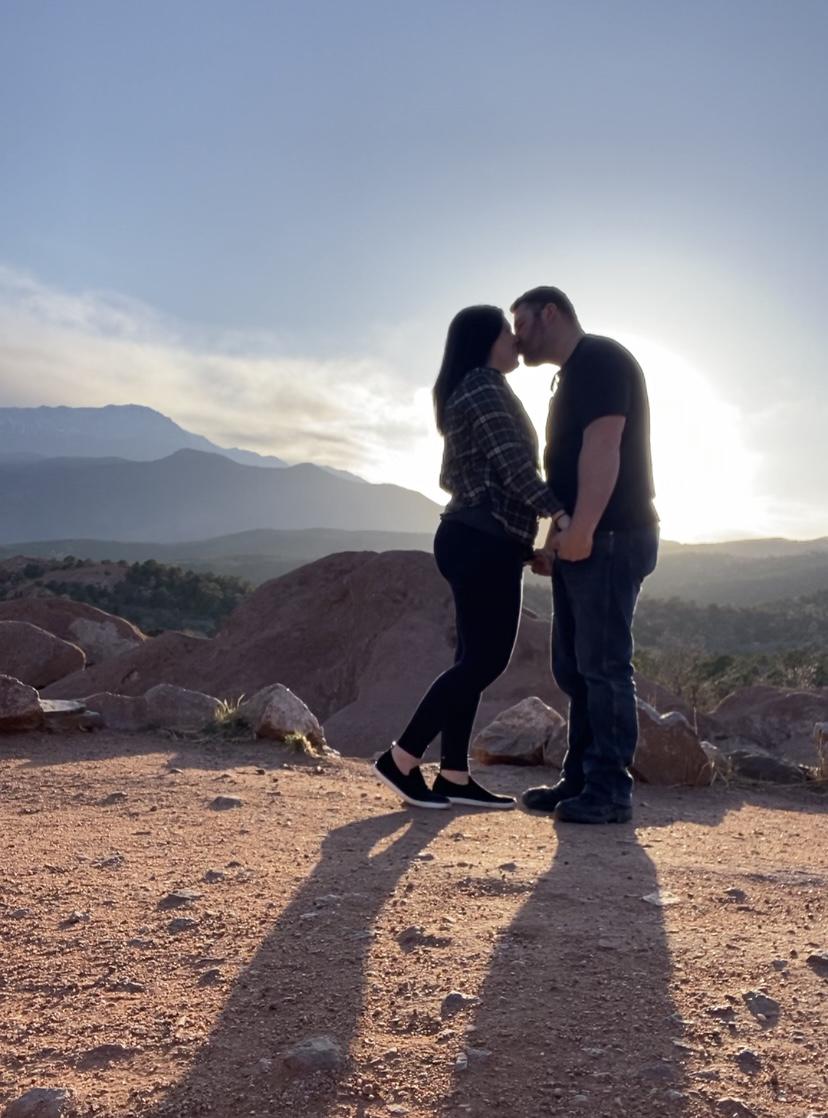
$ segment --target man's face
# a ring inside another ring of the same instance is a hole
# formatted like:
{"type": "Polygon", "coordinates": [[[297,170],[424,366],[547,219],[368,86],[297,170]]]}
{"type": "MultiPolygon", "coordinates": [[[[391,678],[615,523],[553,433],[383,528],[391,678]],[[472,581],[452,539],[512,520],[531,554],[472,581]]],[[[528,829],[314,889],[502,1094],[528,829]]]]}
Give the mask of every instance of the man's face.
{"type": "Polygon", "coordinates": [[[528,305],[521,305],[516,309],[514,319],[514,329],[524,366],[536,366],[542,364],[545,359],[543,355],[544,341],[543,315],[542,309],[528,305]]]}

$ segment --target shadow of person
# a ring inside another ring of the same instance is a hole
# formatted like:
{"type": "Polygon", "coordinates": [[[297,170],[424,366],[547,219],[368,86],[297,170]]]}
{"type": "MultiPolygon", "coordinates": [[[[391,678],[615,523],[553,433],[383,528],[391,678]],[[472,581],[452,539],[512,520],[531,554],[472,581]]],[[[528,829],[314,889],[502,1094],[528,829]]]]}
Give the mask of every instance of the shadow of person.
{"type": "Polygon", "coordinates": [[[480,1115],[492,1113],[523,1118],[587,1114],[594,1118],[673,1118],[690,1113],[682,1061],[682,1022],[670,993],[674,972],[664,921],[664,908],[642,899],[663,900],[655,866],[632,826],[580,826],[539,820],[539,826],[550,830],[552,861],[509,926],[498,937],[476,1011],[469,1017],[452,1083],[452,1112],[480,1115]]]}
{"type": "Polygon", "coordinates": [[[209,1114],[216,1118],[286,1114],[321,1115],[328,1111],[343,1080],[352,1070],[349,1051],[362,1010],[367,965],[377,916],[414,857],[428,845],[452,817],[450,812],[395,813],[360,820],[332,830],[323,840],[319,861],[268,933],[249,965],[241,972],[210,1035],[181,1080],[149,1111],[157,1117],[209,1114]],[[323,1069],[312,1073],[291,1071],[282,1060],[286,1051],[305,1041],[324,1036],[333,1042],[342,1059],[326,1067],[331,1049],[316,1053],[323,1069]]]}

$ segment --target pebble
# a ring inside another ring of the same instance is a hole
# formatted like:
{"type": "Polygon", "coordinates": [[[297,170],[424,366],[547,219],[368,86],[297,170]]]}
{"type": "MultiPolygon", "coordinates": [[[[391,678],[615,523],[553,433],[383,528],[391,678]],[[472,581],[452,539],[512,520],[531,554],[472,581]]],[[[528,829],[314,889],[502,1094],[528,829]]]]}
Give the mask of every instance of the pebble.
{"type": "Polygon", "coordinates": [[[198,986],[208,986],[221,984],[222,976],[221,971],[217,968],[211,968],[203,973],[198,980],[198,986]]]}
{"type": "Polygon", "coordinates": [[[62,923],[65,926],[72,926],[84,923],[88,923],[90,920],[90,914],[87,912],[76,910],[65,917],[62,923]]]}
{"type": "Polygon", "coordinates": [[[180,907],[188,905],[201,898],[204,895],[192,889],[180,889],[167,894],[159,901],[158,906],[161,909],[166,909],[180,907]]]}
{"type": "Polygon", "coordinates": [[[11,919],[22,919],[32,914],[32,909],[24,907],[12,909],[7,915],[11,919]]]}
{"type": "Polygon", "coordinates": [[[319,1071],[334,1070],[343,1062],[341,1048],[334,1038],[322,1035],[309,1038],[297,1044],[285,1052],[281,1060],[286,1071],[298,1077],[311,1074],[319,1071]]]}
{"type": "Polygon", "coordinates": [[[828,952],[816,952],[808,955],[806,959],[807,965],[819,976],[828,978],[828,952]]]}
{"type": "Polygon", "coordinates": [[[478,1005],[480,1000],[477,996],[471,996],[458,991],[453,991],[444,997],[440,1009],[440,1014],[443,1019],[453,1016],[462,1010],[478,1005]]]}
{"type": "Polygon", "coordinates": [[[123,791],[119,790],[111,793],[100,801],[100,806],[109,806],[126,801],[128,798],[128,794],[123,791]]]}
{"type": "Polygon", "coordinates": [[[243,803],[241,797],[220,795],[214,798],[209,805],[211,809],[216,811],[233,809],[242,807],[243,803]]]}
{"type": "Polygon", "coordinates": [[[779,1016],[781,1008],[779,1002],[759,991],[748,991],[742,995],[743,1000],[749,1011],[759,1020],[764,1023],[774,1024],[779,1016]]]}
{"type": "Polygon", "coordinates": [[[202,879],[205,883],[214,884],[224,879],[226,876],[223,871],[212,869],[208,869],[204,874],[202,879]]]}
{"type": "Polygon", "coordinates": [[[60,1118],[65,1113],[71,1102],[72,1098],[70,1090],[60,1088],[49,1088],[35,1087],[27,1091],[21,1096],[8,1104],[3,1113],[5,1118],[60,1118]]]}
{"type": "Polygon", "coordinates": [[[680,898],[671,892],[659,890],[658,891],[645,895],[641,899],[647,903],[659,907],[666,907],[682,903],[680,898]]]}
{"type": "Polygon", "coordinates": [[[135,1054],[135,1050],[117,1043],[113,1044],[102,1044],[83,1053],[77,1061],[80,1066],[86,1068],[104,1066],[117,1061],[126,1059],[135,1054]]]}
{"type": "Polygon", "coordinates": [[[188,917],[179,917],[171,920],[167,925],[167,930],[173,934],[193,929],[198,926],[198,920],[188,917]]]}
{"type": "Polygon", "coordinates": [[[716,1107],[717,1111],[725,1118],[756,1118],[755,1112],[741,1100],[729,1097],[725,1097],[717,1100],[716,1107]]]}
{"type": "Polygon", "coordinates": [[[725,896],[737,903],[745,903],[748,898],[746,893],[742,889],[736,888],[730,888],[725,891],[725,896]]]}
{"type": "Polygon", "coordinates": [[[762,1066],[762,1062],[758,1054],[754,1051],[748,1048],[744,1048],[735,1054],[734,1059],[740,1068],[745,1074],[754,1075],[760,1071],[762,1066]]]}

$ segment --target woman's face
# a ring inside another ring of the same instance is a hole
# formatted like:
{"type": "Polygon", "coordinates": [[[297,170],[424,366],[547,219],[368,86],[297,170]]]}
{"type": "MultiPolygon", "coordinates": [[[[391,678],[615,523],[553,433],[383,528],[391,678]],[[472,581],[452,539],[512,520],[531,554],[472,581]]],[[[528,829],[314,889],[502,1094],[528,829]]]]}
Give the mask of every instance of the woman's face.
{"type": "Polygon", "coordinates": [[[490,352],[488,364],[503,373],[508,373],[516,369],[519,363],[518,356],[518,344],[510,324],[504,318],[503,327],[490,352]]]}

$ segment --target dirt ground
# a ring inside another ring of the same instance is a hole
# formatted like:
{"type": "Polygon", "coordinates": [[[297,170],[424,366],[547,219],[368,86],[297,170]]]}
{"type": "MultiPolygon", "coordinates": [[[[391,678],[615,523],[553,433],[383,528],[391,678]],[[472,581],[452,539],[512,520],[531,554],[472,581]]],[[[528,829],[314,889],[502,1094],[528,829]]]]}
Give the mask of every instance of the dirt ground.
{"type": "MultiPolygon", "coordinates": [[[[826,822],[828,795],[736,787],[689,791],[638,788],[635,824],[593,828],[560,824],[522,812],[409,812],[373,781],[366,761],[311,761],[264,743],[200,743],[108,734],[28,735],[0,740],[3,869],[0,881],[0,1103],[15,1099],[32,1086],[70,1089],[78,1115],[173,1117],[455,1115],[692,1118],[709,1115],[806,1117],[828,1114],[828,962],[826,822]],[[310,1073],[285,1055],[296,1044],[323,1035],[316,1057],[329,1068],[310,1073]],[[240,797],[242,806],[217,811],[209,805],[217,795],[240,797]]],[[[489,786],[514,791],[551,779],[544,770],[497,768],[485,773],[489,786]]]]}

